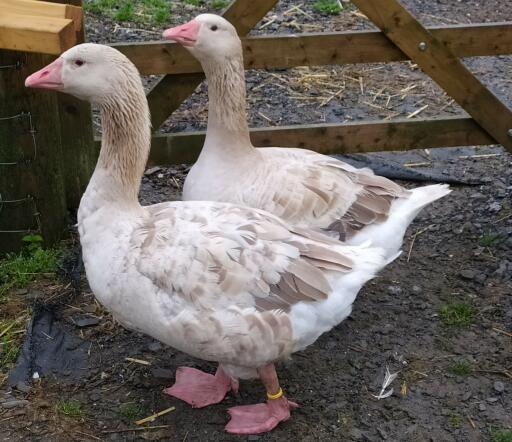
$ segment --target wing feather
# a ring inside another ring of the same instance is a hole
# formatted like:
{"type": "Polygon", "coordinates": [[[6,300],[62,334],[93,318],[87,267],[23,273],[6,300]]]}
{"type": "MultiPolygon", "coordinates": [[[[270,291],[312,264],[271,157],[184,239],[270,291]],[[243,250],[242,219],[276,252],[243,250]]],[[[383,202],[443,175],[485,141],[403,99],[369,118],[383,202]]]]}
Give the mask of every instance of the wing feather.
{"type": "Polygon", "coordinates": [[[301,229],[292,231],[276,218],[261,211],[224,204],[199,202],[188,202],[161,208],[157,217],[151,216],[134,232],[132,241],[139,253],[134,259],[139,272],[150,280],[168,296],[179,299],[204,309],[235,305],[242,308],[252,307],[261,311],[272,309],[287,310],[293,305],[300,302],[315,302],[326,299],[332,291],[325,274],[326,270],[344,273],[352,271],[352,260],[340,252],[339,243],[317,232],[301,229]],[[180,235],[173,235],[173,231],[179,231],[180,235]]]}
{"type": "Polygon", "coordinates": [[[259,204],[255,201],[251,201],[252,205],[261,207],[281,217],[294,225],[307,226],[334,232],[343,240],[348,239],[366,226],[385,221],[389,216],[392,202],[398,198],[406,198],[410,194],[408,190],[388,179],[374,174],[369,168],[357,169],[336,159],[305,150],[266,148],[261,150],[267,163],[267,168],[262,175],[279,177],[269,187],[268,183],[261,183],[268,195],[264,204],[259,204]]]}

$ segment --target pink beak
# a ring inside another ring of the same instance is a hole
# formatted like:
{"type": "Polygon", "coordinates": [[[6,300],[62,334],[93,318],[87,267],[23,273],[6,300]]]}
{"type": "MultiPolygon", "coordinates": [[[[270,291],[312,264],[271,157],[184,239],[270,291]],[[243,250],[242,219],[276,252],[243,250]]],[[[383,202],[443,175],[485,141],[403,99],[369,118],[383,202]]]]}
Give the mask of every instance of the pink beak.
{"type": "Polygon", "coordinates": [[[26,87],[38,88],[47,89],[58,90],[63,88],[62,77],[62,72],[63,62],[62,58],[58,58],[53,62],[40,70],[32,74],[26,78],[25,83],[26,87]]]}
{"type": "Polygon", "coordinates": [[[200,24],[197,20],[193,19],[187,23],[182,25],[167,29],[163,33],[163,38],[169,40],[173,40],[178,42],[184,46],[193,46],[196,42],[200,28],[200,24]]]}

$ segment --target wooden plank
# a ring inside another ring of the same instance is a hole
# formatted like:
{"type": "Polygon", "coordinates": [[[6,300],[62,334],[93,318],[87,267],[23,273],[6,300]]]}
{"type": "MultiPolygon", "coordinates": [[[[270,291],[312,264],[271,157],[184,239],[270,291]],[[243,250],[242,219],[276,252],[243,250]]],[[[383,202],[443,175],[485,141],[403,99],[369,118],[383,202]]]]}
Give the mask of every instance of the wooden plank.
{"type": "Polygon", "coordinates": [[[46,0],[53,3],[65,3],[71,5],[82,7],[83,0],[46,0]]]}
{"type": "Polygon", "coordinates": [[[512,152],[512,136],[508,133],[512,126],[512,112],[476,78],[454,54],[451,50],[426,29],[396,0],[381,0],[377,2],[372,0],[353,0],[354,4],[383,31],[385,35],[415,62],[428,75],[435,81],[492,136],[507,149],[512,152]]]}
{"type": "MultiPolygon", "coordinates": [[[[193,74],[189,76],[184,75],[176,79],[167,75],[156,84],[148,94],[148,99],[151,115],[152,127],[157,130],[160,126],[168,117],[191,94],[204,78],[204,74],[193,74]]],[[[231,22],[237,29],[240,35],[244,35],[248,33],[277,2],[277,0],[234,0],[222,15],[231,22]]]]}
{"type": "Polygon", "coordinates": [[[223,13],[223,17],[233,24],[240,36],[246,36],[266,14],[269,11],[276,5],[278,0],[234,0],[223,13]]]}
{"type": "Polygon", "coordinates": [[[73,5],[51,3],[46,1],[30,0],[0,0],[0,7],[4,13],[13,13],[25,15],[41,16],[59,18],[66,18],[72,20],[76,32],[81,29],[82,19],[82,9],[73,5]]]}
{"type": "Polygon", "coordinates": [[[59,54],[71,47],[76,43],[76,33],[74,29],[72,20],[59,18],[21,15],[21,14],[2,13],[0,16],[0,48],[28,52],[35,52],[49,54],[59,54]]]}
{"type": "MultiPolygon", "coordinates": [[[[391,62],[406,60],[410,58],[393,44],[381,31],[350,31],[346,32],[300,34],[296,35],[266,36],[247,37],[242,39],[245,66],[249,69],[289,68],[294,66],[336,64],[391,62]]],[[[512,53],[512,23],[464,25],[447,27],[429,28],[430,32],[459,57],[503,55],[512,53]]],[[[175,42],[117,43],[112,45],[126,55],[144,75],[198,73],[203,71],[200,64],[186,49],[175,42]]]]}
{"type": "MultiPolygon", "coordinates": [[[[493,139],[469,117],[450,117],[446,118],[418,120],[402,119],[372,122],[365,121],[346,124],[313,124],[251,129],[251,140],[256,146],[265,147],[273,146],[306,148],[325,154],[385,151],[469,145],[487,145],[493,143],[493,139]]],[[[165,165],[172,164],[193,163],[197,158],[203,146],[205,131],[168,134],[158,134],[153,137],[149,160],[151,164],[165,165]]],[[[96,147],[99,152],[99,139],[96,147]]]]}

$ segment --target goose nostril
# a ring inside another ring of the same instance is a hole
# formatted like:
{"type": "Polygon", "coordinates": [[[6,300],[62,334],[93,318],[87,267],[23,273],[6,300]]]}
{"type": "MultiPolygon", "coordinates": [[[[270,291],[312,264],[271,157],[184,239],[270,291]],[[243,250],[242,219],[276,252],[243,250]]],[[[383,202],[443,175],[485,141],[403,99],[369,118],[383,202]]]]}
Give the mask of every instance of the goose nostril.
{"type": "Polygon", "coordinates": [[[49,71],[45,71],[41,73],[41,77],[44,77],[48,75],[49,73],[49,71]]]}

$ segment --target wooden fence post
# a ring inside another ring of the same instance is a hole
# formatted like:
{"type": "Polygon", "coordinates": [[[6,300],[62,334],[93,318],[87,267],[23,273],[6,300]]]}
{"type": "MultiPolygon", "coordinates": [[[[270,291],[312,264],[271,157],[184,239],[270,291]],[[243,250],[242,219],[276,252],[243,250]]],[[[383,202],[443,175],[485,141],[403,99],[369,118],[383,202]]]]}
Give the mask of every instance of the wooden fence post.
{"type": "Polygon", "coordinates": [[[63,170],[65,163],[62,159],[60,125],[56,93],[24,88],[24,80],[28,75],[49,63],[54,58],[46,55],[0,50],[0,254],[20,249],[23,236],[30,232],[39,232],[49,245],[58,240],[66,230],[68,220],[66,204],[65,181],[63,170]]]}
{"type": "MultiPolygon", "coordinates": [[[[54,60],[56,56],[0,50],[0,255],[21,249],[23,235],[32,232],[39,232],[43,237],[46,245],[52,245],[66,233],[69,220],[69,209],[76,209],[93,170],[97,156],[94,144],[90,105],[68,95],[47,91],[28,89],[24,87],[24,81],[27,76],[54,60]]],[[[49,0],[58,3],[69,3],[80,6],[83,0],[49,0]]],[[[77,41],[82,43],[84,35],[82,27],[77,36],[77,41]]]]}

